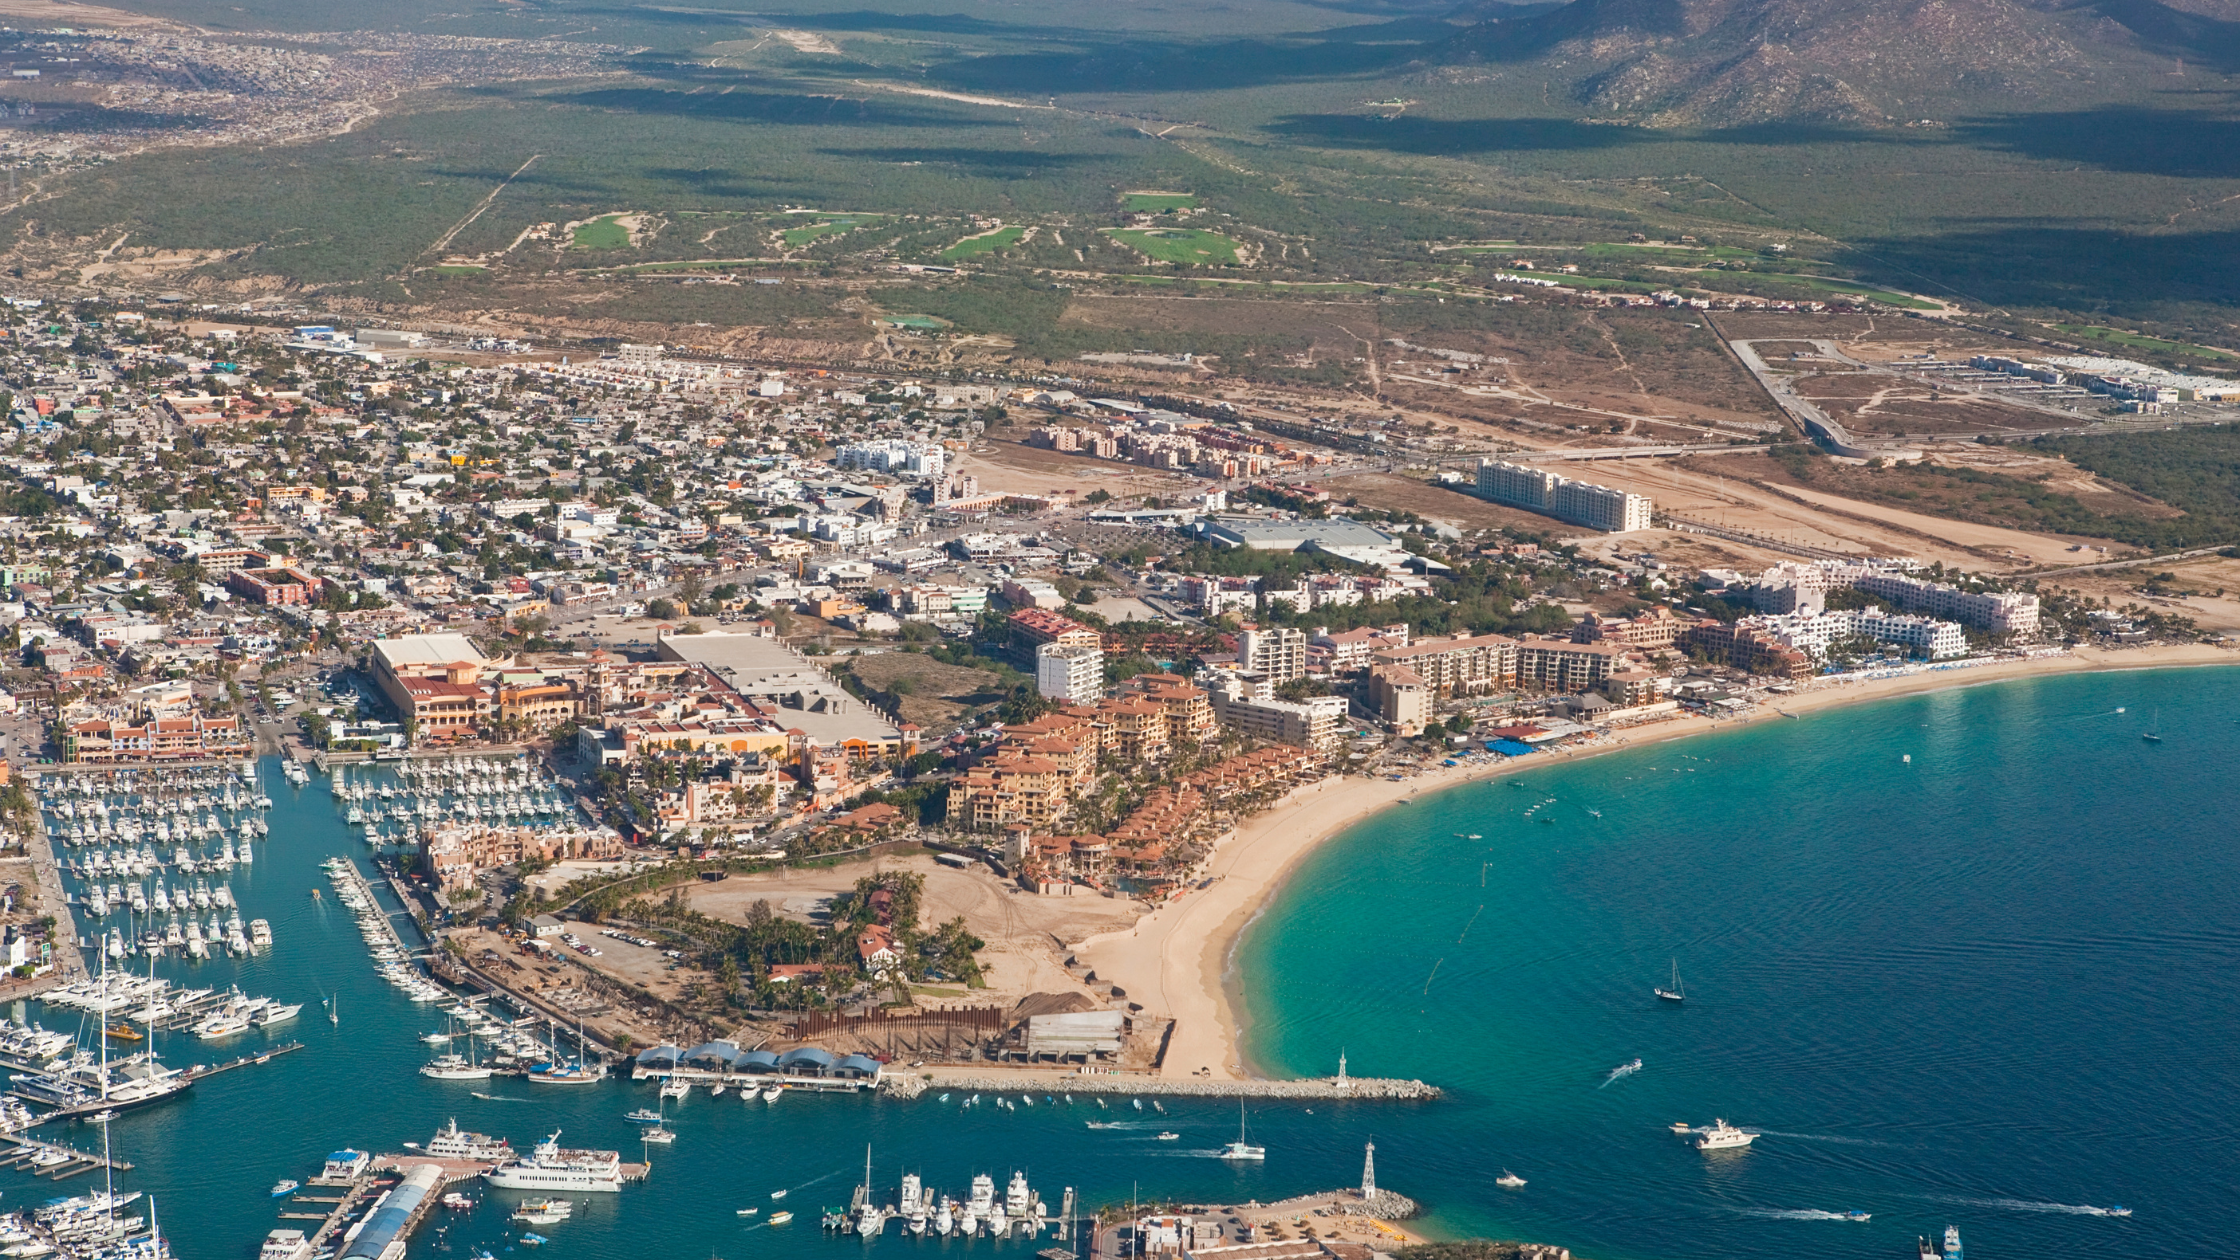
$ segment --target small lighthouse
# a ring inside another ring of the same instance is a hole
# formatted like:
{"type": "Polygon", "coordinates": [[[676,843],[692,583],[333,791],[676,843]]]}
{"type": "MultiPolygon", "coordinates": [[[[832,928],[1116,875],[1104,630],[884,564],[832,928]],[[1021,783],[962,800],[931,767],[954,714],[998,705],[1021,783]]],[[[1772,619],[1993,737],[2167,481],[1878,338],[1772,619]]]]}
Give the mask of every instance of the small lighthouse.
{"type": "Polygon", "coordinates": [[[1364,1200],[1373,1199],[1377,1192],[1375,1180],[1374,1159],[1374,1144],[1371,1140],[1365,1144],[1365,1155],[1360,1194],[1364,1200]]]}

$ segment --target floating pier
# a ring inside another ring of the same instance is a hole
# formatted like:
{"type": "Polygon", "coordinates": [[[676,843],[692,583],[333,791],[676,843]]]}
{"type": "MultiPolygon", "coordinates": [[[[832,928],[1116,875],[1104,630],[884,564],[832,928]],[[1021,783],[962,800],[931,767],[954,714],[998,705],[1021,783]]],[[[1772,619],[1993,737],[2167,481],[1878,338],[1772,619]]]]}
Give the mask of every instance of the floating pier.
{"type": "Polygon", "coordinates": [[[0,1168],[51,1178],[58,1181],[105,1166],[118,1171],[129,1170],[134,1166],[128,1162],[82,1152],[70,1147],[22,1136],[0,1137],[0,1142],[12,1146],[12,1150],[0,1156],[0,1168]],[[38,1162],[43,1156],[51,1162],[38,1162]],[[61,1162],[52,1162],[59,1155],[61,1162]]]}

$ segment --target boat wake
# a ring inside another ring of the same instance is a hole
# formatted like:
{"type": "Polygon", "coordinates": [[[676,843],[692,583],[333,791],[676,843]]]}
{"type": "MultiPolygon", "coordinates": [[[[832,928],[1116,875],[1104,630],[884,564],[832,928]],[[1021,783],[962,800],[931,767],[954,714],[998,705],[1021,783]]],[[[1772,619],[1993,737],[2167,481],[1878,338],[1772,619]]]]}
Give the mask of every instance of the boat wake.
{"type": "Polygon", "coordinates": [[[470,1091],[475,1098],[488,1101],[511,1102],[528,1102],[533,1101],[527,1098],[510,1097],[490,1094],[478,1091],[470,1091]]]}
{"type": "Polygon", "coordinates": [[[1960,1196],[1929,1196],[1932,1200],[1957,1205],[1972,1206],[2014,1211],[2108,1217],[2118,1215],[2117,1211],[2107,1208],[2089,1205],[2073,1205],[2008,1198],[1975,1198],[1960,1196]]]}
{"type": "Polygon", "coordinates": [[[1628,1063],[1623,1064],[1611,1069],[1605,1080],[1599,1085],[1597,1089],[1605,1088],[1610,1084],[1639,1071],[1643,1066],[1643,1061],[1638,1058],[1628,1063]]]}
{"type": "Polygon", "coordinates": [[[1882,1146],[1886,1143],[1864,1138],[1832,1135],[1821,1135],[1792,1133],[1767,1130],[1758,1130],[1762,1135],[1779,1137],[1788,1139],[1831,1143],[1835,1144],[1869,1146],[1882,1146]]]}
{"type": "Polygon", "coordinates": [[[1847,1213],[1811,1209],[1793,1210],[1776,1210],[1742,1209],[1747,1215],[1767,1219],[1811,1221],[1845,1221],[1855,1219],[1847,1213]]]}

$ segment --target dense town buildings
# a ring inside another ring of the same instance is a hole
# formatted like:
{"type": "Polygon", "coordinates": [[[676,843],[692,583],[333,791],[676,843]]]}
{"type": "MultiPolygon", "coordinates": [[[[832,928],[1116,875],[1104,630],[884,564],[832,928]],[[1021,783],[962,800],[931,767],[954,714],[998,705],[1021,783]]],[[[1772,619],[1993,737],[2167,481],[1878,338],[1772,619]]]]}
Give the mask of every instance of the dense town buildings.
{"type": "MultiPolygon", "coordinates": [[[[1475,735],[1536,722],[1651,720],[1696,693],[1677,684],[1704,668],[1797,679],[1857,657],[1937,661],[2039,632],[2038,596],[1893,560],[1796,563],[1696,578],[1729,621],[1689,611],[1680,573],[1590,557],[1571,542],[1526,531],[1468,530],[1360,506],[1298,477],[1336,457],[1229,421],[1003,382],[884,380],[711,362],[643,342],[504,369],[440,357],[433,334],[250,323],[190,336],[180,324],[56,308],[13,328],[14,429],[2,436],[31,514],[0,520],[0,624],[21,653],[0,709],[37,705],[58,759],[105,764],[240,756],[284,738],[347,751],[546,749],[612,829],[446,828],[422,837],[423,856],[446,885],[507,862],[602,854],[626,839],[745,845],[853,844],[925,826],[1028,857],[1039,878],[1171,877],[1223,831],[1239,803],[1337,768],[1483,744],[1475,735]],[[997,408],[1046,416],[1005,436],[1062,455],[1167,471],[1200,487],[1160,503],[1069,503],[1064,493],[983,492],[981,459],[997,408]],[[930,704],[912,685],[911,655],[982,681],[930,704]],[[1134,596],[1129,619],[1106,617],[1110,595],[1134,596]]],[[[1598,532],[1647,528],[1649,501],[1511,461],[1488,460],[1454,486],[1598,532]]]]}

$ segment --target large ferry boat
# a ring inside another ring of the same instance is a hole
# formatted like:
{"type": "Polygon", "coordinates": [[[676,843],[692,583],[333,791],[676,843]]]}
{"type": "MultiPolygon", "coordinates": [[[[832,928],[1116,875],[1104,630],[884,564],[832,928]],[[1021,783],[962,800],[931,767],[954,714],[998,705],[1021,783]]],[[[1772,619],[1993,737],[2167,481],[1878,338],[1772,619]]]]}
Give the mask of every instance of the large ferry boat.
{"type": "Polygon", "coordinates": [[[539,1143],[527,1157],[518,1156],[485,1174],[485,1179],[495,1188],[520,1190],[618,1192],[623,1182],[619,1152],[559,1148],[557,1132],[539,1143]]]}

